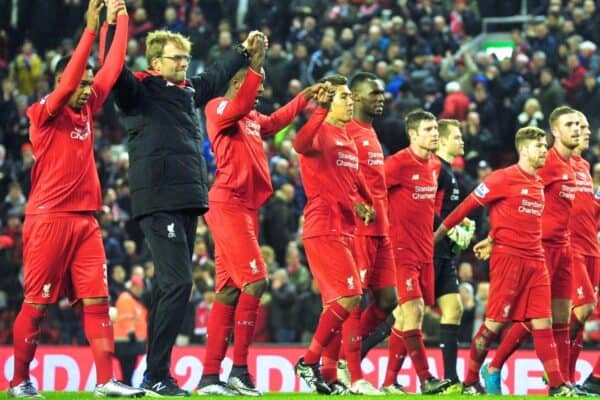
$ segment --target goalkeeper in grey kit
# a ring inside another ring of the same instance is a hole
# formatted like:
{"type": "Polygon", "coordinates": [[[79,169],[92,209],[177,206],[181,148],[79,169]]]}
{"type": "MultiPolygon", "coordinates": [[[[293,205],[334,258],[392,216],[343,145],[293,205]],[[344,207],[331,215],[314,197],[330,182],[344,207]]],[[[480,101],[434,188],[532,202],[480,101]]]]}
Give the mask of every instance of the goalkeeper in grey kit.
{"type": "MultiPolygon", "coordinates": [[[[461,393],[462,386],[458,378],[456,369],[458,345],[458,332],[463,310],[459,294],[456,256],[468,247],[475,231],[475,222],[466,218],[462,223],[449,231],[446,238],[437,243],[434,253],[435,281],[435,294],[436,302],[441,310],[440,333],[440,346],[442,350],[444,366],[444,378],[452,381],[452,385],[444,393],[461,393]]],[[[458,183],[451,166],[455,157],[464,155],[464,145],[458,120],[442,119],[438,121],[439,139],[439,146],[436,153],[442,165],[438,179],[438,189],[436,193],[434,231],[443,219],[460,203],[460,191],[458,183]]]]}

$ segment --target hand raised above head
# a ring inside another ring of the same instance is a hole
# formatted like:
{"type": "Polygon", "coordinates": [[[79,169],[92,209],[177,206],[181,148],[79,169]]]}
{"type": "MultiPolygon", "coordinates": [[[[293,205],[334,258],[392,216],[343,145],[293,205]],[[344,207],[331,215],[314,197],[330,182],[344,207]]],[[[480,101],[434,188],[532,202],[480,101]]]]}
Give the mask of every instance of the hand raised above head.
{"type": "Polygon", "coordinates": [[[90,0],[88,6],[86,13],[86,25],[88,29],[95,31],[97,30],[99,23],[99,18],[100,12],[104,6],[104,0],[90,0]]]}

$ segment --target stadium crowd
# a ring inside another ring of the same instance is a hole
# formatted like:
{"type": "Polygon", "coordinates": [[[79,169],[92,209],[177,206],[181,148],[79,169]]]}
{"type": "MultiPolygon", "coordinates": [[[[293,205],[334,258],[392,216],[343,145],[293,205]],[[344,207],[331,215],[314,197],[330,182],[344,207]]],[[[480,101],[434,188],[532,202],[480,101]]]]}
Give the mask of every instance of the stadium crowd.
{"type": "MultiPolygon", "coordinates": [[[[270,46],[265,64],[266,86],[257,108],[267,115],[327,74],[336,73],[351,77],[358,70],[375,73],[385,84],[386,96],[384,115],[373,123],[387,156],[409,145],[402,117],[418,106],[440,117],[461,121],[466,154],[452,164],[465,196],[494,169],[508,165],[516,159],[513,147],[515,130],[524,126],[546,127],[551,109],[566,103],[586,114],[592,129],[592,144],[584,156],[590,162],[596,189],[600,183],[600,80],[599,25],[600,5],[595,0],[527,0],[529,13],[547,17],[541,22],[513,28],[511,36],[516,46],[511,57],[500,59],[484,51],[469,52],[464,46],[482,30],[482,17],[518,15],[521,6],[498,0],[397,0],[278,1],[272,0],[169,0],[155,1],[127,0],[130,18],[127,66],[135,72],[149,67],[144,55],[145,34],[159,27],[188,36],[193,44],[188,74],[200,72],[243,38],[251,28],[263,31],[269,38],[270,46]]],[[[26,0],[15,2],[0,0],[0,169],[0,344],[11,344],[11,326],[22,300],[22,223],[31,184],[30,173],[34,160],[28,139],[29,123],[25,113],[28,106],[48,93],[54,82],[53,67],[59,58],[72,52],[74,40],[78,37],[86,2],[75,0],[26,0]]],[[[270,276],[270,289],[262,296],[255,338],[258,342],[308,342],[317,325],[321,307],[320,293],[309,271],[300,234],[303,226],[302,212],[306,201],[299,172],[298,157],[292,145],[297,128],[309,115],[303,115],[265,144],[275,193],[260,213],[260,244],[270,276]]],[[[95,121],[96,163],[104,195],[103,210],[99,216],[108,264],[111,302],[117,310],[127,296],[137,298],[145,306],[153,283],[154,266],[139,226],[132,218],[127,172],[129,167],[124,128],[120,125],[113,102],[109,99],[95,121]]],[[[194,287],[177,344],[204,343],[208,317],[215,294],[214,248],[210,232],[201,218],[196,234],[193,261],[194,287]]],[[[468,344],[484,318],[488,287],[487,265],[464,252],[459,267],[460,293],[465,309],[460,328],[460,341],[468,344]]],[[[84,344],[85,340],[77,309],[71,308],[66,299],[51,307],[42,329],[41,343],[84,344]]],[[[429,309],[424,322],[425,340],[436,343],[439,337],[439,314],[429,309]]],[[[489,226],[485,212],[472,216],[477,223],[477,238],[486,238],[489,226]]],[[[590,321],[586,339],[600,341],[600,324],[590,321]]],[[[208,140],[203,148],[212,175],[216,171],[208,140]]],[[[96,53],[89,62],[97,66],[96,53]]],[[[136,339],[145,340],[141,332],[136,339]]]]}

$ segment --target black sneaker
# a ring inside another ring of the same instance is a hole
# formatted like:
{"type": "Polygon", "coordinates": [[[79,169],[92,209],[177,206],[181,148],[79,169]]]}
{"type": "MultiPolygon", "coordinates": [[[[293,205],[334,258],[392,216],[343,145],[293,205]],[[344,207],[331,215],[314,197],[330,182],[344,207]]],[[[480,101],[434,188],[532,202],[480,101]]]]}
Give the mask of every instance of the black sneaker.
{"type": "Polygon", "coordinates": [[[342,382],[340,380],[336,380],[336,381],[329,383],[328,382],[328,386],[332,389],[330,395],[347,395],[352,394],[348,387],[342,382]]]}
{"type": "Polygon", "coordinates": [[[170,376],[165,379],[160,381],[153,381],[145,377],[140,387],[145,391],[148,396],[153,397],[163,397],[167,396],[182,397],[189,397],[190,393],[187,391],[180,388],[177,383],[173,377],[170,376]]]}
{"type": "Polygon", "coordinates": [[[442,392],[453,383],[446,379],[442,380],[431,376],[421,383],[421,392],[424,394],[437,394],[442,392]]]}
{"type": "Polygon", "coordinates": [[[323,379],[320,371],[318,363],[305,365],[303,356],[295,365],[295,372],[297,376],[303,379],[311,390],[318,393],[327,395],[331,394],[332,390],[323,379]]]}
{"type": "Polygon", "coordinates": [[[590,374],[588,377],[581,386],[586,392],[598,395],[600,395],[600,378],[595,377],[590,374]]]}
{"type": "Polygon", "coordinates": [[[588,391],[580,384],[576,384],[572,386],[572,387],[577,397],[598,397],[598,395],[594,393],[588,391]]]}

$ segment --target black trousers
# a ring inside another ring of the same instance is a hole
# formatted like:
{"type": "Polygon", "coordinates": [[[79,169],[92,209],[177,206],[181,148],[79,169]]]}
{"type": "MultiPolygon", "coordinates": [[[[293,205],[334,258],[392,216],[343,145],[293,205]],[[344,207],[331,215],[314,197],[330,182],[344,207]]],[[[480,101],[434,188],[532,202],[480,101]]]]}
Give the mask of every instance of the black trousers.
{"type": "Polygon", "coordinates": [[[150,249],[155,267],[155,276],[151,296],[151,302],[148,317],[148,341],[146,377],[152,381],[160,381],[166,378],[169,374],[172,349],[184,318],[184,311],[189,300],[192,286],[192,257],[197,225],[197,215],[181,211],[159,212],[140,218],[140,225],[150,249]]]}
{"type": "Polygon", "coordinates": [[[122,371],[122,381],[128,385],[132,385],[132,381],[131,381],[137,361],[138,356],[145,353],[145,343],[137,341],[135,342],[125,341],[127,342],[117,341],[115,343],[115,356],[118,360],[122,371]]]}

